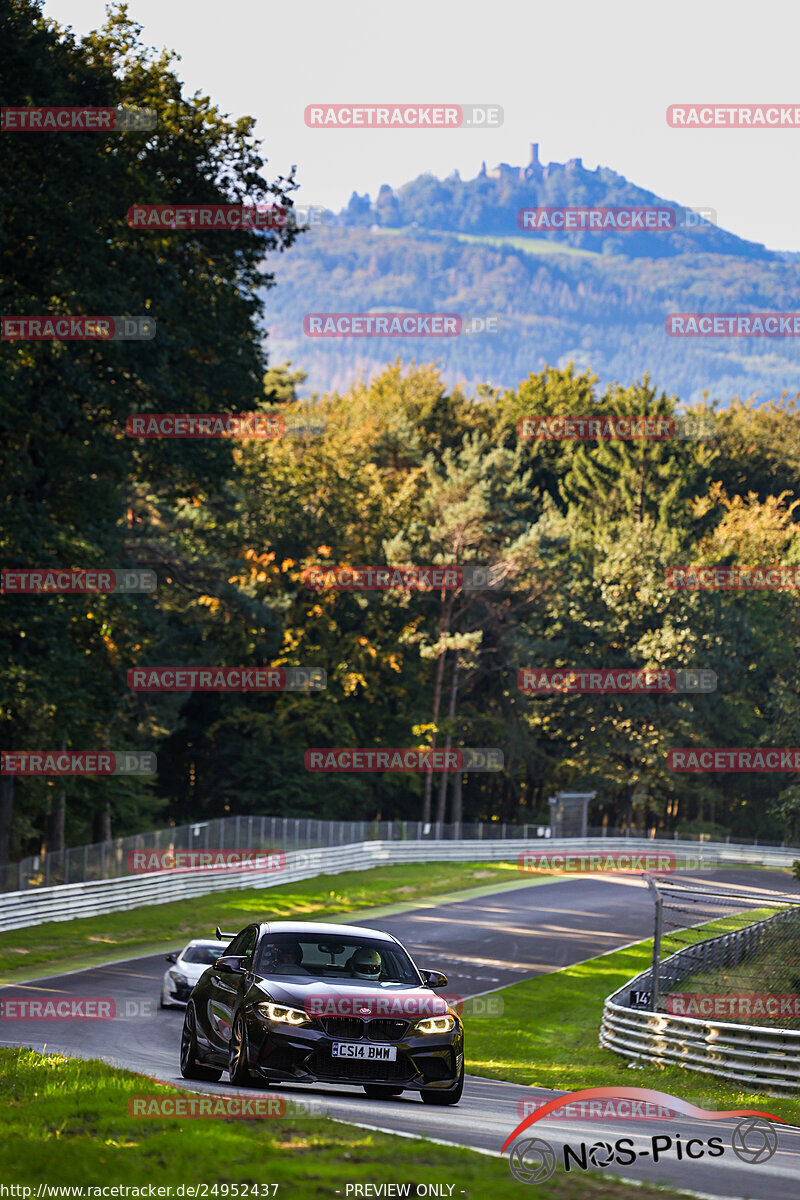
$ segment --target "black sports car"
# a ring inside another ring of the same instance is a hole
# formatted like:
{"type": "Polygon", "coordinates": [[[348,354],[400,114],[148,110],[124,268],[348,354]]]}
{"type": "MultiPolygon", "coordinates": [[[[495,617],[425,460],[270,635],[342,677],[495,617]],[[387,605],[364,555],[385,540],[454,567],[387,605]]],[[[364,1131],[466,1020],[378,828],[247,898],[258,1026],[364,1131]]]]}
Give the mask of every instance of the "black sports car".
{"type": "Polygon", "coordinates": [[[233,937],[223,956],[201,976],[188,1001],[181,1039],[180,1066],[184,1079],[218,1080],[227,1069],[232,1083],[242,1086],[258,1080],[269,1082],[359,1084],[372,1099],[395,1096],[406,1090],[419,1091],[425,1103],[456,1104],[462,1095],[464,1075],[463,1024],[454,1010],[432,989],[446,987],[447,977],[439,971],[420,971],[402,945],[392,935],[360,927],[317,923],[273,922],[249,925],[236,936],[217,932],[219,939],[233,937]]]}

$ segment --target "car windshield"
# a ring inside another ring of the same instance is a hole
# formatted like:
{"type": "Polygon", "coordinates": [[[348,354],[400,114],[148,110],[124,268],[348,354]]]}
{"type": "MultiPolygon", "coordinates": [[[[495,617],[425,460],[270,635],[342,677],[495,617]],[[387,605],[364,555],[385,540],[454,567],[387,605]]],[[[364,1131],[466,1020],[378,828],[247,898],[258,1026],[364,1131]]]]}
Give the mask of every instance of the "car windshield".
{"type": "Polygon", "coordinates": [[[420,979],[407,954],[397,943],[375,939],[347,937],[326,937],[318,934],[286,934],[269,935],[261,944],[255,969],[258,974],[270,976],[281,975],[350,981],[419,985],[420,979]]]}
{"type": "Polygon", "coordinates": [[[185,949],[181,955],[182,962],[211,965],[224,953],[225,945],[206,946],[196,945],[190,945],[185,949]]]}

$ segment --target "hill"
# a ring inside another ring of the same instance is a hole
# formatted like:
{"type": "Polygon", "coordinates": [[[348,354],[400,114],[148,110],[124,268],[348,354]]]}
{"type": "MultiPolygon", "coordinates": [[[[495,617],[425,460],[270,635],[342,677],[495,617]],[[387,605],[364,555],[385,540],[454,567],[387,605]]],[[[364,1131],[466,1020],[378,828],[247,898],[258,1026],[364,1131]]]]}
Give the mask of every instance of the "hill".
{"type": "Polygon", "coordinates": [[[672,338],[664,330],[669,311],[793,311],[800,283],[800,259],[736,237],[678,202],[661,198],[608,169],[586,170],[579,159],[541,165],[535,145],[526,168],[502,164],[465,182],[457,173],[442,181],[426,174],[396,190],[382,186],[375,201],[355,194],[339,214],[327,212],[274,268],[279,287],[267,296],[269,343],[273,360],[287,358],[310,373],[306,391],[345,387],[359,371],[366,374],[394,357],[440,362],[448,384],[510,386],[547,363],[562,366],[571,360],[594,371],[603,383],[640,378],[646,370],[658,385],[690,402],[707,390],[724,404],[734,395],[758,393],[765,399],[800,390],[800,352],[792,338],[672,338]],[[310,338],[303,333],[303,317],[310,312],[363,312],[379,308],[499,316],[499,332],[452,338],[310,338]],[[676,227],[650,231],[524,231],[517,217],[521,210],[550,206],[672,208],[676,227]]]}

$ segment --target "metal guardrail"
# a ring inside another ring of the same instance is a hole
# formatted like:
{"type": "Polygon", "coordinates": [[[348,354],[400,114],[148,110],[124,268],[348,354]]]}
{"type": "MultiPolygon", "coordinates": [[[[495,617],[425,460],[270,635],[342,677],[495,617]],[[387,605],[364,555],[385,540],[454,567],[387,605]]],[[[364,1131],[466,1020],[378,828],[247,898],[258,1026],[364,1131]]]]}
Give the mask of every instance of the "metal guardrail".
{"type": "Polygon", "coordinates": [[[0,892],[117,878],[132,874],[128,861],[130,854],[139,851],[205,851],[209,849],[275,849],[286,852],[376,840],[489,840],[519,837],[551,837],[549,826],[533,824],[512,825],[497,821],[468,824],[425,823],[418,821],[335,821],[312,818],[292,818],[261,815],[238,815],[148,831],[112,840],[29,856],[0,868],[0,892]]]}
{"type": "MultiPolygon", "coordinates": [[[[558,825],[513,824],[497,821],[469,823],[423,823],[419,821],[334,821],[311,818],[277,817],[257,814],[215,818],[23,858],[0,868],[0,892],[122,877],[132,873],[128,865],[129,853],[142,850],[264,849],[271,848],[286,851],[344,845],[366,841],[483,840],[565,837],[569,833],[558,825]]],[[[648,830],[639,832],[614,828],[590,827],[578,837],[653,839],[660,843],[687,842],[704,845],[704,834],[681,839],[665,831],[648,830]]],[[[759,849],[782,845],[756,841],[751,844],[759,849]]]]}
{"type": "MultiPolygon", "coordinates": [[[[378,840],[286,852],[281,870],[250,870],[214,869],[185,871],[167,870],[0,894],[0,931],[22,928],[46,922],[58,922],[196,897],[216,891],[271,887],[320,875],[411,862],[440,861],[484,862],[518,860],[520,855],[535,848],[537,852],[576,854],[590,852],[644,854],[668,848],[651,839],[576,838],[548,840],[546,844],[536,838],[498,840],[378,840]]],[[[720,844],[670,841],[669,848],[682,861],[701,867],[741,863],[787,868],[800,853],[800,849],[777,850],[720,844]]]]}
{"type": "MultiPolygon", "coordinates": [[[[652,968],[636,976],[605,1000],[599,1039],[601,1045],[631,1059],[647,1059],[663,1065],[677,1064],[697,1071],[752,1085],[761,1091],[796,1092],[800,1087],[800,1030],[726,1022],[634,1009],[621,1001],[632,990],[651,991],[653,986],[652,968]]],[[[797,909],[790,909],[753,924],[686,947],[662,962],[659,983],[673,985],[698,970],[732,966],[755,953],[776,926],[796,918],[797,909]]]]}

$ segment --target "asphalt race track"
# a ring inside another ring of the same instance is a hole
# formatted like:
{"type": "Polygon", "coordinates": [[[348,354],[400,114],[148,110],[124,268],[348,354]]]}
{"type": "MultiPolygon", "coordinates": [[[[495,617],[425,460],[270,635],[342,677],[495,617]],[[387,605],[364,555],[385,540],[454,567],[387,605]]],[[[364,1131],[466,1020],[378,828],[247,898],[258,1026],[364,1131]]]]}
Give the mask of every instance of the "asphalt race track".
{"type": "MultiPolygon", "coordinates": [[[[353,914],[340,919],[386,929],[404,941],[420,967],[444,969],[449,978],[447,993],[468,997],[577,962],[652,935],[653,905],[649,890],[639,878],[619,876],[568,878],[360,922],[353,914]]],[[[3,996],[113,997],[117,1015],[111,1021],[2,1021],[2,1044],[49,1048],[84,1057],[95,1057],[191,1090],[233,1093],[225,1078],[218,1084],[190,1084],[178,1074],[178,1047],[183,1011],[157,1009],[159,986],[166,964],[163,953],[2,988],[3,996]]],[[[701,1122],[688,1118],[669,1122],[542,1121],[523,1138],[538,1135],[554,1145],[632,1137],[640,1159],[632,1166],[609,1168],[615,1174],[633,1180],[671,1184],[707,1196],[751,1197],[755,1200],[800,1200],[800,1128],[778,1126],[778,1151],[767,1163],[745,1164],[731,1151],[730,1138],[736,1120],[701,1122]],[[651,1134],[679,1134],[685,1139],[722,1136],[725,1154],[714,1159],[650,1161],[651,1134]]],[[[359,1087],[322,1086],[313,1090],[281,1085],[269,1093],[324,1101],[328,1116],[366,1126],[432,1138],[496,1154],[517,1123],[520,1098],[546,1100],[554,1093],[468,1075],[461,1104],[443,1108],[424,1105],[413,1092],[383,1103],[367,1099],[359,1087]]],[[[793,891],[798,887],[785,875],[731,869],[698,873],[694,878],[793,891]]],[[[691,1074],[686,1096],[703,1093],[703,1076],[691,1074]]],[[[637,1086],[636,1071],[624,1083],[637,1086]]],[[[208,936],[212,931],[197,929],[196,936],[208,936]]],[[[554,1183],[564,1170],[560,1162],[554,1183]]]]}

